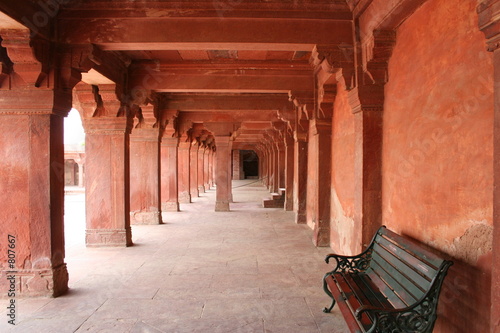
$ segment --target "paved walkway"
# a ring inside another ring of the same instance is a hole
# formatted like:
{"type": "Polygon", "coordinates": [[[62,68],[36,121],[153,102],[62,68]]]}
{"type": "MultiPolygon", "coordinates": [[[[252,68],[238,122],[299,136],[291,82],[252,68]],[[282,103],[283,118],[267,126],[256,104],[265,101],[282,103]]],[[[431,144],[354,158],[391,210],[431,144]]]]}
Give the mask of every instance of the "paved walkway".
{"type": "MultiPolygon", "coordinates": [[[[84,246],[84,196],[80,194],[66,196],[66,257],[70,278],[70,292],[65,296],[53,299],[27,299],[18,301],[17,324],[12,330],[4,311],[0,325],[0,332],[58,333],[71,332],[169,332],[267,332],[289,333],[328,332],[344,333],[348,331],[338,310],[326,315],[320,310],[330,302],[322,290],[321,278],[328,269],[322,258],[330,249],[313,247],[311,240],[311,231],[307,226],[294,224],[293,213],[277,209],[263,209],[261,202],[263,197],[269,196],[268,192],[258,181],[233,181],[235,203],[231,205],[232,212],[214,212],[215,189],[204,193],[191,204],[181,204],[181,212],[164,214],[166,224],[153,226],[132,226],[134,246],[128,248],[88,249],[84,246]]],[[[0,299],[1,309],[6,307],[6,299],[0,299]]]]}

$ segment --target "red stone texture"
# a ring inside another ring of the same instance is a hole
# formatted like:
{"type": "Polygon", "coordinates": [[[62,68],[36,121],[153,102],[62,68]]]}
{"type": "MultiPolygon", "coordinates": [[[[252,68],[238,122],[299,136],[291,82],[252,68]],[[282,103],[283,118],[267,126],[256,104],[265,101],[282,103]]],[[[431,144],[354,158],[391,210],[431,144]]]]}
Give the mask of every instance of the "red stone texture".
{"type": "MultiPolygon", "coordinates": [[[[45,114],[47,115],[2,115],[0,123],[0,138],[4,148],[0,153],[0,166],[2,173],[0,180],[0,192],[10,194],[2,198],[6,208],[0,213],[0,229],[3,242],[7,242],[8,235],[16,236],[16,257],[15,270],[22,270],[17,281],[17,295],[21,297],[44,296],[57,296],[67,291],[68,275],[65,262],[63,215],[64,196],[63,191],[64,182],[63,133],[63,124],[62,117],[45,114]]],[[[7,250],[0,254],[1,266],[0,286],[3,291],[7,282],[5,272],[11,270],[7,265],[7,250]]]]}
{"type": "MultiPolygon", "coordinates": [[[[158,134],[156,129],[156,136],[152,139],[150,138],[144,139],[135,137],[133,132],[131,136],[130,153],[130,173],[131,195],[130,199],[131,205],[131,224],[157,224],[161,223],[160,206],[160,163],[158,134]]],[[[155,131],[154,129],[148,131],[155,131]]]]}
{"type": "Polygon", "coordinates": [[[339,82],[337,86],[337,91],[332,122],[332,166],[331,221],[332,225],[331,232],[330,246],[339,253],[355,254],[359,245],[354,243],[354,234],[358,231],[354,223],[354,194],[355,180],[354,167],[355,145],[355,128],[354,123],[355,117],[349,104],[346,88],[343,82],[339,82]]]}
{"type": "Polygon", "coordinates": [[[430,0],[425,4],[398,29],[397,41],[389,66],[389,81],[386,87],[386,101],[384,113],[383,184],[383,223],[397,232],[419,240],[451,256],[456,261],[445,283],[436,332],[488,332],[490,308],[489,289],[492,218],[492,159],[493,112],[492,56],[485,51],[485,39],[477,28],[476,1],[445,2],[438,0],[430,0]]]}
{"type": "Polygon", "coordinates": [[[293,206],[295,214],[295,222],[299,224],[306,223],[307,221],[306,213],[307,193],[307,172],[308,150],[308,143],[300,140],[295,140],[294,145],[294,181],[293,196],[294,204],[293,206]]]}
{"type": "MultiPolygon", "coordinates": [[[[317,214],[318,210],[317,190],[319,185],[318,162],[318,135],[309,135],[308,141],[307,156],[308,156],[307,163],[307,173],[306,214],[306,218],[307,224],[312,230],[318,218],[317,214]]],[[[312,121],[310,122],[309,133],[314,132],[314,125],[312,121]]]]}

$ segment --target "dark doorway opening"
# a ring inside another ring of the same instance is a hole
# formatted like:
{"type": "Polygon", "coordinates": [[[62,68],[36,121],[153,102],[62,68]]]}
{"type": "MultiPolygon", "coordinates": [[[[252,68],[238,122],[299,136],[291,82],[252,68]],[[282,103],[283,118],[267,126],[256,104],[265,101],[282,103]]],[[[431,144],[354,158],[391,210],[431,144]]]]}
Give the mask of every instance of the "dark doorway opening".
{"type": "Polygon", "coordinates": [[[243,161],[243,166],[244,178],[247,179],[258,179],[259,175],[259,159],[257,154],[252,150],[241,150],[241,157],[243,161]]]}

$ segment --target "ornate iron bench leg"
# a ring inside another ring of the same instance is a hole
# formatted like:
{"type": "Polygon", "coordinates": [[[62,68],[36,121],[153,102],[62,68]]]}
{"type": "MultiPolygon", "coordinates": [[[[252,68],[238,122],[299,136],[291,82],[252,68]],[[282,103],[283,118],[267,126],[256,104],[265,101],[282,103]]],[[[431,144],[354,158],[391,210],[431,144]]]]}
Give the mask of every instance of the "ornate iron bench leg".
{"type": "Polygon", "coordinates": [[[323,281],[323,288],[325,292],[332,300],[331,306],[329,307],[325,307],[323,310],[324,313],[330,313],[334,306],[336,302],[333,296],[329,290],[327,285],[326,278],[331,274],[329,273],[328,273],[324,276],[323,281]]]}

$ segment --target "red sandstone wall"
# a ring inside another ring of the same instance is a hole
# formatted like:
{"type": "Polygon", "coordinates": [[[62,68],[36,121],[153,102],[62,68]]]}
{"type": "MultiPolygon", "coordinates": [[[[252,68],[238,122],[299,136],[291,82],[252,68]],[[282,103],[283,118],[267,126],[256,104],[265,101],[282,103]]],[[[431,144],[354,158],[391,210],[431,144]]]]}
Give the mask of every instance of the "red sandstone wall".
{"type": "Polygon", "coordinates": [[[489,287],[492,229],[492,160],[493,110],[492,57],[485,50],[485,41],[477,26],[476,0],[449,1],[429,0],[398,28],[397,42],[389,66],[389,82],[386,86],[383,151],[383,223],[398,233],[405,234],[451,256],[456,263],[447,278],[441,299],[439,319],[435,332],[488,332],[490,293],[489,287]]]}
{"type": "Polygon", "coordinates": [[[334,107],[334,112],[332,122],[332,166],[331,189],[331,229],[330,243],[332,248],[336,253],[354,254],[356,247],[356,243],[352,245],[355,231],[353,218],[354,216],[354,183],[355,130],[354,117],[348,101],[348,97],[344,82],[340,82],[337,86],[337,94],[334,107]]]}

